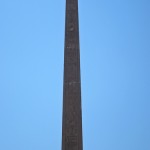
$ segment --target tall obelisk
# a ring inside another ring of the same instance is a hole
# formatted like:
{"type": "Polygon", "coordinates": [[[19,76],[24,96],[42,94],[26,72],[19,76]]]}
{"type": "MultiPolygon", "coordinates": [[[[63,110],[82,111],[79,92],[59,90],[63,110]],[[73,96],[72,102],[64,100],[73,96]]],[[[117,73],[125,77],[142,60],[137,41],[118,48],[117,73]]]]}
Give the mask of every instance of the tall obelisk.
{"type": "Polygon", "coordinates": [[[66,0],[66,12],[65,29],[65,33],[64,64],[64,73],[63,94],[63,115],[62,136],[62,150],[83,150],[82,137],[82,119],[81,98],[81,89],[80,68],[80,59],[79,38],[79,31],[78,10],[78,0],[66,0]]]}

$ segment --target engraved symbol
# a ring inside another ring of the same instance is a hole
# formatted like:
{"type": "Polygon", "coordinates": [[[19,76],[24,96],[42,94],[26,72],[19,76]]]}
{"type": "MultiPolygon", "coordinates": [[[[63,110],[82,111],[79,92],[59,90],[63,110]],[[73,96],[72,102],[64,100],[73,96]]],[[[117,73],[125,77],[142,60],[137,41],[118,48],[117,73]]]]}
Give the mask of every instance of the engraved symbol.
{"type": "Polygon", "coordinates": [[[68,136],[66,137],[66,141],[67,149],[70,150],[77,150],[78,145],[77,140],[77,136],[68,136]]]}
{"type": "Polygon", "coordinates": [[[69,26],[69,31],[72,31],[70,32],[74,31],[74,26],[75,25],[71,24],[69,26]]]}
{"type": "Polygon", "coordinates": [[[75,50],[75,48],[76,48],[74,43],[67,43],[67,44],[66,48],[70,50],[75,50]]]}

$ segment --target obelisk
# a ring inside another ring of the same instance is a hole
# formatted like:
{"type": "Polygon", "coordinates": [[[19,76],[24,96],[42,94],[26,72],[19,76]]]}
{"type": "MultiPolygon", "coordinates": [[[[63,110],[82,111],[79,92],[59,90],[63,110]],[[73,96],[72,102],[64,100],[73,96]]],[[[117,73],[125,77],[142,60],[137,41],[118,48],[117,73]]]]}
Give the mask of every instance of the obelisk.
{"type": "Polygon", "coordinates": [[[81,89],[80,68],[80,58],[79,37],[79,30],[78,9],[78,0],[66,0],[66,10],[65,31],[65,37],[64,58],[64,73],[63,94],[63,113],[62,134],[62,150],[83,150],[82,137],[82,119],[81,98],[81,89]]]}

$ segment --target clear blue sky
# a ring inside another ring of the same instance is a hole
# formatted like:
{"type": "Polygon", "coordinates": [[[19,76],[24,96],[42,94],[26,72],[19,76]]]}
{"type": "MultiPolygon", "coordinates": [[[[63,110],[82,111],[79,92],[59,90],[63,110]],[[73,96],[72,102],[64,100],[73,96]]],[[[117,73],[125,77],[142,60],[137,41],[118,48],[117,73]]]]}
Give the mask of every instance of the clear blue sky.
{"type": "MultiPolygon", "coordinates": [[[[150,0],[94,0],[90,1],[84,0],[79,0],[80,29],[81,63],[82,87],[83,125],[84,150],[150,150],[150,0]]],[[[61,150],[62,103],[63,73],[64,37],[65,0],[1,0],[0,3],[0,150],[61,150]]]]}

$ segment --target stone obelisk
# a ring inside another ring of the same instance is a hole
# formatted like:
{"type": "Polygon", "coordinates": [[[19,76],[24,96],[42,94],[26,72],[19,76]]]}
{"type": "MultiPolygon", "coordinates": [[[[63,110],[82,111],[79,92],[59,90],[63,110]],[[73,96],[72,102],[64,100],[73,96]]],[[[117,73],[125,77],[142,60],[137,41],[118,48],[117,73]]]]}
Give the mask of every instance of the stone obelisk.
{"type": "Polygon", "coordinates": [[[63,113],[62,134],[62,150],[83,150],[82,137],[82,119],[81,98],[81,89],[80,68],[80,58],[79,37],[79,31],[78,10],[78,0],[66,0],[66,10],[65,31],[65,38],[64,59],[64,73],[63,94],[63,113]]]}

